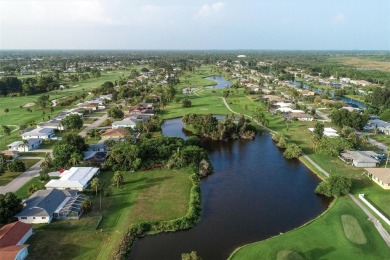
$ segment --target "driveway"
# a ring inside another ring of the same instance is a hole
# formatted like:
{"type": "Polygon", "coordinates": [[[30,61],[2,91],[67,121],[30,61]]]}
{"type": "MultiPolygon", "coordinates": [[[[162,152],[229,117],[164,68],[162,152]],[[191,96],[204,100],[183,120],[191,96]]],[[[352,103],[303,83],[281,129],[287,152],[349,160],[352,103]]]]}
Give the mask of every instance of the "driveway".
{"type": "MultiPolygon", "coordinates": [[[[40,166],[44,160],[43,157],[42,159],[26,171],[25,172],[21,174],[12,181],[6,185],[4,186],[0,186],[0,194],[4,194],[8,192],[15,192],[34,177],[38,175],[41,170],[40,166]]],[[[35,160],[38,157],[34,157],[35,160]]],[[[28,157],[22,157],[25,158],[30,158],[28,157]]]]}
{"type": "MultiPolygon", "coordinates": [[[[95,121],[91,124],[90,124],[84,129],[79,133],[80,136],[85,137],[89,130],[96,128],[105,121],[108,117],[107,113],[105,114],[101,117],[95,121]]],[[[110,126],[109,128],[111,128],[110,126]]]]}

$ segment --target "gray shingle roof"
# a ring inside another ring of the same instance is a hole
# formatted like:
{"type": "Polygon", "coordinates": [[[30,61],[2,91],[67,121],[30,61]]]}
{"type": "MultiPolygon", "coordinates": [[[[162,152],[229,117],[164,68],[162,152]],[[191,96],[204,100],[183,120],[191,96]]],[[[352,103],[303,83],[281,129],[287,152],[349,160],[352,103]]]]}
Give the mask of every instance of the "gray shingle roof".
{"type": "Polygon", "coordinates": [[[64,190],[53,189],[49,190],[40,190],[36,192],[28,198],[25,202],[25,206],[21,212],[16,215],[16,217],[29,216],[40,216],[47,217],[51,216],[54,212],[67,197],[71,197],[76,195],[78,191],[68,190],[64,190]]]}

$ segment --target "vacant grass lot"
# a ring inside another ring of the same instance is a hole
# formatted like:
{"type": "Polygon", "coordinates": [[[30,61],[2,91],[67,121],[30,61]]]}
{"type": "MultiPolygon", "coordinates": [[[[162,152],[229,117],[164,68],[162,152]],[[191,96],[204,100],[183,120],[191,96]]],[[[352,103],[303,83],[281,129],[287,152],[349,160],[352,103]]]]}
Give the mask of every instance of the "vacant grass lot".
{"type": "Polygon", "coordinates": [[[312,222],[302,227],[279,236],[260,242],[258,242],[244,246],[231,255],[230,259],[363,259],[390,259],[390,251],[370,221],[368,221],[366,215],[347,197],[338,199],[330,210],[312,222]]]}
{"type": "Polygon", "coordinates": [[[99,211],[99,196],[93,196],[94,208],[92,212],[85,215],[78,221],[59,221],[46,225],[36,226],[36,233],[29,241],[29,259],[111,259],[123,236],[131,225],[140,221],[159,220],[169,220],[185,215],[188,209],[189,196],[192,183],[189,178],[190,174],[184,169],[179,171],[165,170],[131,173],[125,173],[124,184],[118,188],[112,185],[113,172],[102,172],[99,177],[104,184],[104,193],[111,193],[108,197],[102,195],[102,211],[99,211]]]}

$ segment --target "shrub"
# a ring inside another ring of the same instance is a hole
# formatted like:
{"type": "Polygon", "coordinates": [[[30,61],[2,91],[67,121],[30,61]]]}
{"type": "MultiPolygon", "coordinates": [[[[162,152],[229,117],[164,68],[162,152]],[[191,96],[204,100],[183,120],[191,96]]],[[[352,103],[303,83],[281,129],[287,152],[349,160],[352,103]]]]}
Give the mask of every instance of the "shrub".
{"type": "Polygon", "coordinates": [[[315,191],[316,193],[324,195],[328,197],[334,197],[343,196],[349,193],[350,190],[352,186],[352,182],[349,178],[342,176],[331,176],[331,177],[323,181],[316,187],[315,191]]]}
{"type": "Polygon", "coordinates": [[[17,160],[12,161],[7,164],[8,170],[12,172],[21,172],[25,171],[25,165],[22,161],[17,159],[17,160]]]}

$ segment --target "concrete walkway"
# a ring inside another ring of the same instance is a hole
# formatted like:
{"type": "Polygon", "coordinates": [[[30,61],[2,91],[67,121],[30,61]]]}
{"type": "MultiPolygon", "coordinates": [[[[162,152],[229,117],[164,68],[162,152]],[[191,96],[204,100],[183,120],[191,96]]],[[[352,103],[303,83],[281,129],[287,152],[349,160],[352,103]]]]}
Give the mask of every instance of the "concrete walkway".
{"type": "MultiPolygon", "coordinates": [[[[38,175],[41,169],[40,166],[44,160],[43,157],[40,161],[35,164],[30,168],[28,170],[21,174],[12,181],[6,185],[4,186],[0,186],[0,194],[4,194],[8,192],[15,192],[34,177],[38,175]]],[[[21,157],[25,159],[30,158],[30,157],[21,157]]],[[[37,159],[37,157],[31,157],[33,159],[37,159]]]]}
{"type": "Polygon", "coordinates": [[[107,113],[105,114],[97,120],[95,121],[91,124],[90,124],[84,129],[79,133],[80,136],[85,137],[89,130],[96,128],[105,121],[108,117],[107,113]]]}
{"type": "MultiPolygon", "coordinates": [[[[377,218],[351,194],[349,194],[349,197],[354,201],[356,205],[362,209],[368,217],[368,218],[374,225],[377,230],[384,240],[385,242],[388,246],[390,249],[390,236],[388,232],[383,227],[377,218]]],[[[311,159],[305,154],[303,152],[302,156],[312,164],[313,166],[327,177],[331,176],[322,168],[311,159]]],[[[230,111],[235,114],[239,114],[231,109],[224,98],[222,98],[225,105],[229,110],[230,111]]],[[[264,126],[263,125],[264,128],[269,130],[273,132],[276,132],[264,126]]],[[[253,117],[244,114],[244,116],[249,117],[247,118],[251,118],[253,117]]],[[[257,121],[256,123],[260,125],[257,121]]]]}

